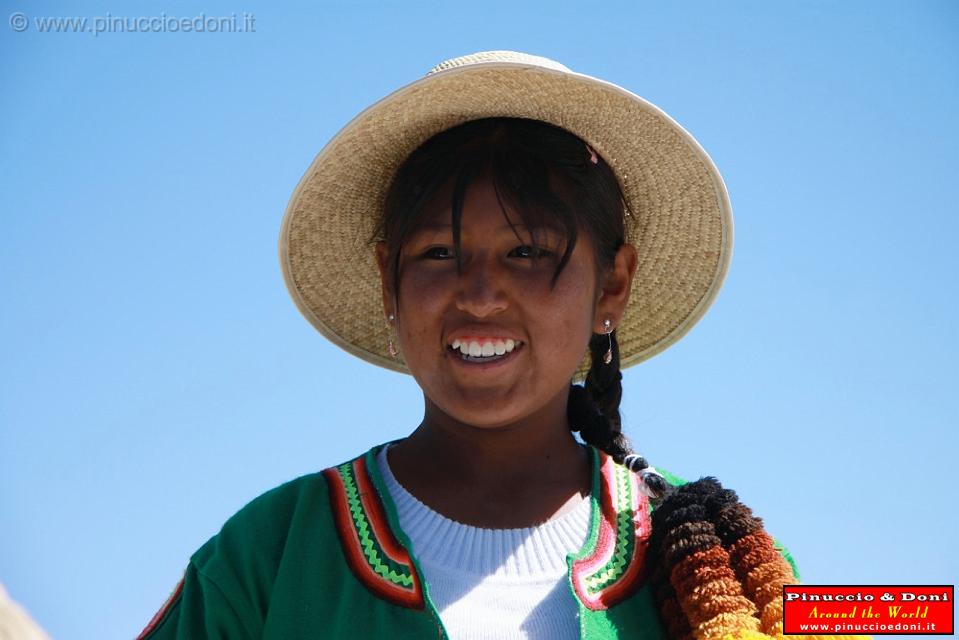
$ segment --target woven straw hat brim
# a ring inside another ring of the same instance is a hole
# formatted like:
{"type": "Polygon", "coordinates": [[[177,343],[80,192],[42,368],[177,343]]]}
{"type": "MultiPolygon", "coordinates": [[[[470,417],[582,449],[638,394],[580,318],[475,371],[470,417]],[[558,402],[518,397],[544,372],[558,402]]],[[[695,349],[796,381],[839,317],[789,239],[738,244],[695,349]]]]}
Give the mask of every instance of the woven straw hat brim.
{"type": "MultiPolygon", "coordinates": [[[[615,171],[632,214],[626,217],[627,239],[637,248],[638,264],[628,307],[617,329],[623,369],[658,354],[681,338],[703,315],[717,295],[727,271],[732,252],[732,219],[727,190],[713,162],[690,134],[654,105],[616,85],[568,70],[554,62],[552,68],[526,62],[476,62],[435,72],[390,94],[355,117],[319,153],[295,189],[284,216],[279,244],[281,267],[287,287],[300,311],[322,334],[349,353],[385,368],[408,373],[401,354],[396,360],[387,353],[388,332],[383,310],[379,276],[370,239],[394,172],[413,151],[433,135],[464,122],[489,117],[511,117],[541,120],[570,131],[591,145],[615,171]]],[[[590,366],[588,353],[576,377],[581,379],[590,366]]]]}

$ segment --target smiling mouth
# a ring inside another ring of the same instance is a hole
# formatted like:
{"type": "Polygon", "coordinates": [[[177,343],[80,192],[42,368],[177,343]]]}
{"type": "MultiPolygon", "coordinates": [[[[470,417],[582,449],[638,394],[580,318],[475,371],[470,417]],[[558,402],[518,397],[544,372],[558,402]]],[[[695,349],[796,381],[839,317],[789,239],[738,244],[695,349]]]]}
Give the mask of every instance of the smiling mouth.
{"type": "Polygon", "coordinates": [[[509,340],[496,343],[486,343],[481,346],[477,343],[461,342],[457,340],[446,348],[456,357],[465,362],[480,364],[504,360],[522,349],[524,342],[509,340]]]}

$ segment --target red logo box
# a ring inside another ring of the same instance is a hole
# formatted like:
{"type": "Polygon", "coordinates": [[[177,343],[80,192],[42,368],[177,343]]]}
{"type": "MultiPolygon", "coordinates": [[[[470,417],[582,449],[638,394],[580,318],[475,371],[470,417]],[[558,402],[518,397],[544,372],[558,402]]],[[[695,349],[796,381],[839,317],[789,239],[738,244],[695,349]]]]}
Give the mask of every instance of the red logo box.
{"type": "Polygon", "coordinates": [[[783,590],[783,634],[822,635],[842,634],[847,635],[951,635],[954,631],[954,585],[784,585],[783,590]]]}

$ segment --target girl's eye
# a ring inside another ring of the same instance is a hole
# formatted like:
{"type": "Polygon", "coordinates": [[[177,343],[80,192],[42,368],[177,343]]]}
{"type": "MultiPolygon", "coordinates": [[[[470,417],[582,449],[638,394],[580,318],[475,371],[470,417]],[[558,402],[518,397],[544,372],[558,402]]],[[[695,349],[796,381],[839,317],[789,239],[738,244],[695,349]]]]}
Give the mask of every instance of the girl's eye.
{"type": "Polygon", "coordinates": [[[509,255],[512,257],[536,259],[537,258],[544,258],[554,255],[551,250],[530,245],[522,245],[512,250],[509,255]]]}
{"type": "Polygon", "coordinates": [[[432,247],[426,250],[422,253],[422,257],[435,260],[445,260],[452,259],[454,256],[452,249],[444,246],[438,246],[436,247],[432,247]]]}

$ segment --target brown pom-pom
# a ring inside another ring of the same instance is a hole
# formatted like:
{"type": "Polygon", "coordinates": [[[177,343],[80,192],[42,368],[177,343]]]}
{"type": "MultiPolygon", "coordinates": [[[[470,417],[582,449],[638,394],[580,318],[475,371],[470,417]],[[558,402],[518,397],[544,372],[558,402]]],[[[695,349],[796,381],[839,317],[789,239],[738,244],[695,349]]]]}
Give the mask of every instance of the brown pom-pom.
{"type": "Polygon", "coordinates": [[[738,541],[730,550],[731,561],[736,566],[746,567],[747,571],[752,568],[781,557],[780,553],[775,549],[773,539],[764,531],[758,531],[747,536],[738,541]]]}
{"type": "Polygon", "coordinates": [[[666,535],[663,544],[665,549],[664,556],[667,566],[671,567],[690,554],[705,550],[721,545],[719,538],[715,536],[713,526],[707,522],[699,521],[685,523],[674,528],[666,535]]]}
{"type": "Polygon", "coordinates": [[[715,523],[717,533],[723,541],[724,546],[730,546],[741,538],[763,528],[762,521],[752,515],[752,511],[746,506],[738,501],[725,507],[718,512],[715,523]]]}
{"type": "Polygon", "coordinates": [[[698,586],[708,582],[731,579],[735,581],[735,576],[728,563],[728,555],[721,546],[717,545],[709,549],[692,554],[676,565],[670,574],[670,582],[678,595],[689,594],[698,586]]]}

